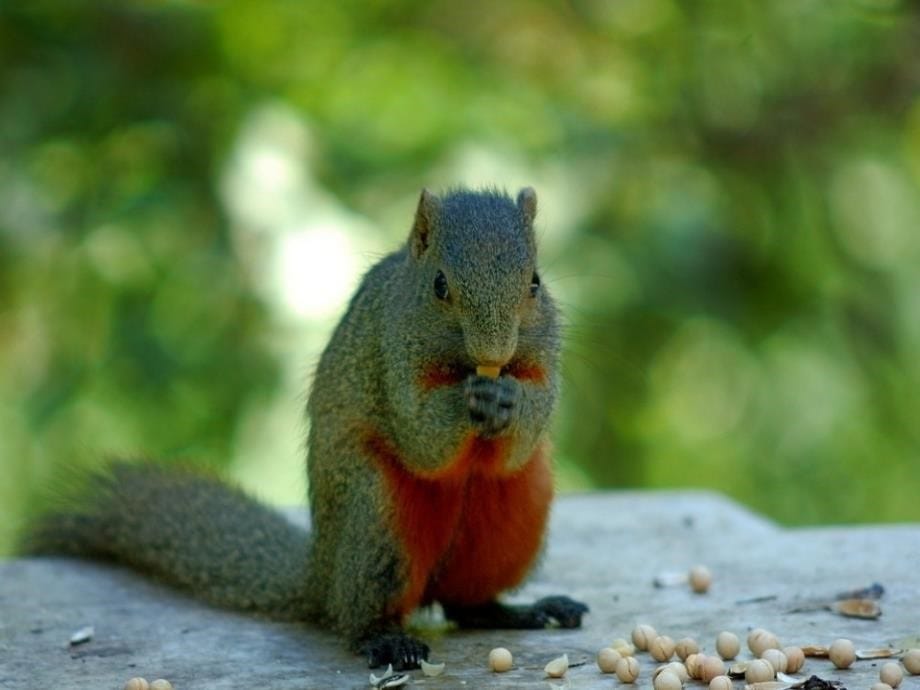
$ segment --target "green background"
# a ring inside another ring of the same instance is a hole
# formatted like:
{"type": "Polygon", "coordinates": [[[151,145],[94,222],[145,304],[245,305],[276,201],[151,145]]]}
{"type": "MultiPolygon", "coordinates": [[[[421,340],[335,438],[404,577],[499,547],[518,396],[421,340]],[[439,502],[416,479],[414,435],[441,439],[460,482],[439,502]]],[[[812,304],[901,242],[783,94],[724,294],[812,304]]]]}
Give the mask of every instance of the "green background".
{"type": "Polygon", "coordinates": [[[302,405],[312,366],[359,273],[405,238],[419,190],[462,184],[537,187],[543,276],[566,315],[565,389],[554,436],[561,489],[709,486],[787,524],[920,520],[920,6],[894,0],[684,2],[659,0],[345,2],[5,2],[0,5],[0,553],[53,478],[116,453],[214,464],[268,501],[296,504],[304,493],[302,405]]]}

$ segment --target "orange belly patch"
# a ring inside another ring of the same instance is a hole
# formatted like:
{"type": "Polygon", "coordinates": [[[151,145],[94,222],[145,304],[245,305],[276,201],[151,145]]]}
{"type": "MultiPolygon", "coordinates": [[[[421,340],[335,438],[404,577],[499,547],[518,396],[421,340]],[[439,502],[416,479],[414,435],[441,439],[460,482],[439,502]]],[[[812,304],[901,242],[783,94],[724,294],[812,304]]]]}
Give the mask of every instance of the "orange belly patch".
{"type": "Polygon", "coordinates": [[[471,435],[462,445],[457,457],[441,471],[425,474],[413,474],[403,466],[394,448],[379,435],[369,434],[365,446],[385,477],[392,502],[394,530],[406,553],[408,582],[390,610],[393,615],[406,615],[422,603],[434,600],[455,604],[475,604],[492,600],[502,591],[520,583],[532,566],[541,546],[553,490],[547,454],[541,444],[523,467],[511,474],[501,473],[502,460],[506,453],[506,441],[485,439],[471,435]]]}
{"type": "Polygon", "coordinates": [[[522,470],[512,476],[472,475],[468,481],[463,506],[451,544],[429,581],[423,600],[459,605],[481,604],[492,600],[503,591],[519,585],[532,567],[541,547],[553,491],[552,478],[548,460],[541,446],[522,470]]]}

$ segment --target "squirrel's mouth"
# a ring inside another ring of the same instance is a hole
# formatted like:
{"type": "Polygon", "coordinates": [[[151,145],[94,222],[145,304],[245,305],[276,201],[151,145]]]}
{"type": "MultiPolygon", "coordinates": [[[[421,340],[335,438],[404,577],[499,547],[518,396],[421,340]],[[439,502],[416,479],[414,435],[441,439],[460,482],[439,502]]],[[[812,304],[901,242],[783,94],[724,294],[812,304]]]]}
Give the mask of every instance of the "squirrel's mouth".
{"type": "Polygon", "coordinates": [[[466,363],[454,362],[444,362],[430,365],[424,369],[420,378],[420,385],[427,390],[444,386],[460,384],[472,375],[487,376],[494,379],[504,375],[523,381],[537,383],[545,383],[547,379],[546,368],[535,361],[519,358],[515,358],[502,367],[493,367],[498,370],[481,373],[482,367],[475,367],[466,363]]]}

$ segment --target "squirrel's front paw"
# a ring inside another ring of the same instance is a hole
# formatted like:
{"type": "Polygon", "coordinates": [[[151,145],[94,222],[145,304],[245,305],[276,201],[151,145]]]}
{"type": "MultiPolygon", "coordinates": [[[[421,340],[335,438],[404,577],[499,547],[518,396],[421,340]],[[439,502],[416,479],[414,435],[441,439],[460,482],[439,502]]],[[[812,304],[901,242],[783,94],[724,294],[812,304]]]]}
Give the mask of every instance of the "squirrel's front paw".
{"type": "Polygon", "coordinates": [[[472,423],[483,436],[497,436],[510,426],[517,412],[521,391],[519,382],[513,378],[505,376],[493,379],[485,376],[472,375],[465,381],[465,395],[472,423]]]}

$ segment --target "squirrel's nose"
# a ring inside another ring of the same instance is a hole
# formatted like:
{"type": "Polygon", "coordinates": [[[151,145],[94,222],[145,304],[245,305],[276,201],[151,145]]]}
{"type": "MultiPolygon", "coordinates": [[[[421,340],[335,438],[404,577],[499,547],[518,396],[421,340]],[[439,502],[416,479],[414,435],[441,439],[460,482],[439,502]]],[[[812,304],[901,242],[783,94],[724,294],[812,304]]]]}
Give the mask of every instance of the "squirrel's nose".
{"type": "Polygon", "coordinates": [[[470,359],[479,366],[502,367],[512,360],[517,349],[517,324],[487,322],[478,323],[464,329],[464,336],[466,349],[470,359]]]}

